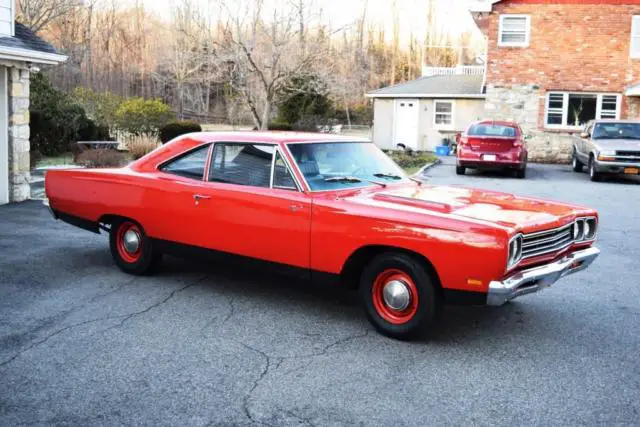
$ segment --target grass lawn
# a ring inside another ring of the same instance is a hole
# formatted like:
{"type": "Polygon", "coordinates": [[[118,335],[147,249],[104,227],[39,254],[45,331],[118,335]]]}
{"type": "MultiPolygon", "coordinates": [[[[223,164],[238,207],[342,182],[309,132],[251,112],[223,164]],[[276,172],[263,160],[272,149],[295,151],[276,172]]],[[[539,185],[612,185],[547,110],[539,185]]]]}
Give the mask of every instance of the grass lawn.
{"type": "Polygon", "coordinates": [[[56,156],[48,157],[44,157],[36,162],[36,168],[46,167],[51,166],[68,165],[72,165],[74,157],[72,153],[64,153],[60,155],[56,156]]]}
{"type": "Polygon", "coordinates": [[[412,175],[418,172],[424,165],[436,162],[438,158],[432,152],[418,152],[408,153],[403,151],[391,150],[385,150],[385,153],[395,161],[407,174],[412,175]]]}

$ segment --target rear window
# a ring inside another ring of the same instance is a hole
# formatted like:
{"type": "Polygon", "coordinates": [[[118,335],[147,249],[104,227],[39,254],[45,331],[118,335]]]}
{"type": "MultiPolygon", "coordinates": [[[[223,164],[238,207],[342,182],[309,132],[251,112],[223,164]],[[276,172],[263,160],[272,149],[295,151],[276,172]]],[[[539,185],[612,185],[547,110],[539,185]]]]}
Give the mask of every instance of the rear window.
{"type": "Polygon", "coordinates": [[[490,124],[474,124],[469,128],[468,135],[471,136],[482,136],[505,137],[515,137],[517,134],[516,128],[511,126],[504,125],[490,124]]]}

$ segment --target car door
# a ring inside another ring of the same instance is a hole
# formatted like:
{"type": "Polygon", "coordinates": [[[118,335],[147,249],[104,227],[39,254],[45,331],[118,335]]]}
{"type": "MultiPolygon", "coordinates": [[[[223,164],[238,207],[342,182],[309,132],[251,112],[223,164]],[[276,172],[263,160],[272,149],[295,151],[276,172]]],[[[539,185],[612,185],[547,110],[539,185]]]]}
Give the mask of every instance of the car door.
{"type": "Polygon", "coordinates": [[[139,214],[147,233],[153,238],[167,242],[191,245],[195,245],[199,242],[200,231],[193,221],[196,210],[195,200],[193,196],[201,191],[204,184],[206,165],[210,156],[211,144],[205,144],[181,154],[165,162],[147,183],[147,187],[140,205],[144,207],[139,214]]]}
{"type": "Polygon", "coordinates": [[[194,201],[197,205],[195,221],[201,231],[197,245],[225,252],[298,267],[309,268],[310,260],[311,200],[296,182],[291,170],[276,145],[253,143],[221,143],[214,144],[209,167],[208,179],[194,196],[194,201]]]}

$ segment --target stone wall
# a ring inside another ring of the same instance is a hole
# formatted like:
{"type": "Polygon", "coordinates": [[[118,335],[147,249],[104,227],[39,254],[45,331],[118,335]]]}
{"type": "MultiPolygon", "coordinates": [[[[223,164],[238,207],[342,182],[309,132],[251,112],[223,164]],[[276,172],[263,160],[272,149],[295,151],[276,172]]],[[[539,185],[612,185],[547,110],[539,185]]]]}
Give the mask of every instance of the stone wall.
{"type": "Polygon", "coordinates": [[[17,202],[27,200],[30,196],[30,144],[29,140],[30,134],[29,124],[30,120],[29,111],[29,70],[12,67],[7,69],[8,79],[8,96],[9,118],[8,124],[9,136],[9,168],[10,202],[17,202]]]}
{"type": "Polygon", "coordinates": [[[570,132],[553,132],[541,130],[539,125],[541,116],[544,112],[545,93],[536,85],[513,85],[508,87],[496,86],[487,86],[485,112],[488,119],[516,121],[520,125],[524,132],[529,138],[526,142],[529,153],[529,161],[549,163],[569,163],[572,146],[572,137],[570,132]]]}

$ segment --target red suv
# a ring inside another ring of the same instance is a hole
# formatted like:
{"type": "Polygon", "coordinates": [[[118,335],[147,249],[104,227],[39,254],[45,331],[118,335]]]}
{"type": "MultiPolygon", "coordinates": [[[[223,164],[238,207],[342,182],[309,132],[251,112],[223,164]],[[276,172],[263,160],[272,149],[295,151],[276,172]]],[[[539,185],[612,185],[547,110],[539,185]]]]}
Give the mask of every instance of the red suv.
{"type": "Polygon", "coordinates": [[[505,170],[514,171],[517,178],[524,178],[526,174],[527,159],[528,153],[524,142],[525,138],[519,125],[515,122],[499,121],[482,121],[471,124],[460,140],[457,151],[456,174],[464,175],[467,168],[485,170],[505,170]]]}

